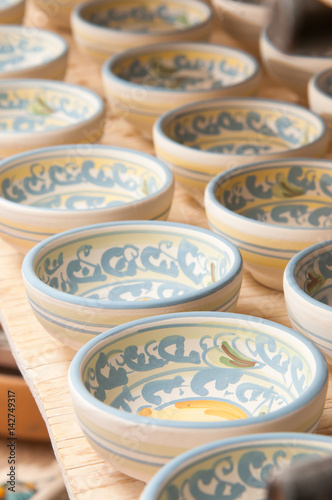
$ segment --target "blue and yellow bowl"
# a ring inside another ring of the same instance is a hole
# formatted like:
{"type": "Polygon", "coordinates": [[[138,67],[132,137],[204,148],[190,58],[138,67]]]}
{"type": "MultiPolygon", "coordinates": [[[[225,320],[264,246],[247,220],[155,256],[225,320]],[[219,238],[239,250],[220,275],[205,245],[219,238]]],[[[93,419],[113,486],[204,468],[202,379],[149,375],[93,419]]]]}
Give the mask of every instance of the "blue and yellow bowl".
{"type": "Polygon", "coordinates": [[[25,9],[25,0],[0,0],[0,24],[6,24],[17,25],[22,23],[24,15],[25,9]]]}
{"type": "Polygon", "coordinates": [[[132,320],[164,313],[200,310],[234,311],[242,282],[242,261],[240,253],[233,244],[210,231],[188,225],[157,221],[124,221],[105,224],[87,226],[56,235],[38,244],[27,253],[23,265],[23,276],[30,303],[38,319],[48,332],[72,348],[77,349],[94,337],[107,329],[132,320]]]}
{"type": "Polygon", "coordinates": [[[173,42],[204,41],[208,40],[212,32],[213,14],[211,7],[206,3],[200,0],[150,0],[146,3],[139,0],[131,0],[124,2],[120,0],[94,0],[78,5],[71,15],[71,23],[74,39],[82,51],[97,60],[103,61],[112,55],[136,47],[158,43],[173,42]]]}
{"type": "Polygon", "coordinates": [[[283,286],[283,272],[289,260],[299,251],[317,242],[332,238],[332,193],[330,187],[332,183],[332,161],[326,160],[298,159],[286,159],[245,165],[219,175],[210,182],[205,191],[205,208],[210,227],[216,232],[226,237],[240,248],[246,267],[256,280],[266,286],[280,290],[283,286]]]}
{"type": "Polygon", "coordinates": [[[103,133],[105,108],[103,101],[96,93],[86,88],[62,82],[33,79],[0,80],[0,158],[12,155],[17,153],[42,147],[63,144],[95,143],[99,141],[103,133]]]}
{"type": "MultiPolygon", "coordinates": [[[[320,348],[328,362],[332,365],[332,229],[328,238],[305,249],[294,256],[287,266],[284,275],[284,292],[287,309],[290,320],[294,329],[306,336],[320,348]]],[[[325,183],[327,192],[329,184],[325,183]]],[[[329,226],[332,227],[332,221],[329,226]]]]}
{"type": "Polygon", "coordinates": [[[155,123],[153,136],[156,155],[170,167],[179,182],[190,189],[204,190],[207,183],[216,175],[235,166],[262,160],[300,156],[323,156],[328,146],[328,132],[322,119],[303,107],[280,101],[257,98],[243,99],[237,98],[199,102],[173,110],[163,116],[155,123]]]}
{"type": "Polygon", "coordinates": [[[167,218],[173,197],[174,183],[173,176],[167,167],[153,156],[131,150],[108,146],[88,145],[71,145],[40,149],[13,156],[0,162],[0,235],[24,254],[37,243],[54,234],[83,225],[115,221],[144,219],[163,220],[167,218]]]}
{"type": "Polygon", "coordinates": [[[263,498],[268,498],[267,484],[284,469],[308,462],[312,463],[314,469],[314,461],[331,457],[332,453],[332,437],[319,435],[314,436],[302,433],[279,433],[256,434],[249,436],[232,438],[205,445],[190,451],[178,457],[167,465],[154,477],[141,495],[140,500],[165,500],[176,499],[187,500],[200,499],[219,500],[223,498],[234,499],[257,500],[263,498]]]}
{"type": "Polygon", "coordinates": [[[103,70],[103,82],[106,95],[113,109],[122,111],[124,117],[147,138],[151,138],[153,125],[155,121],[161,114],[181,105],[196,102],[197,100],[239,95],[244,96],[253,94],[257,89],[260,78],[260,71],[258,63],[252,56],[240,50],[224,46],[204,43],[170,43],[150,46],[129,50],[112,58],[104,63],[103,70]]]}
{"type": "Polygon", "coordinates": [[[125,324],[102,334],[82,348],[75,357],[69,370],[69,385],[75,411],[82,429],[91,444],[100,455],[125,474],[146,481],[174,457],[195,447],[229,437],[255,433],[295,431],[300,432],[315,432],[323,410],[327,387],[328,368],[323,356],[315,346],[301,335],[281,325],[255,317],[225,313],[207,312],[193,312],[178,314],[168,314],[125,324]]]}
{"type": "Polygon", "coordinates": [[[310,108],[316,113],[320,115],[324,119],[327,124],[330,131],[332,130],[332,68],[316,74],[310,79],[308,86],[308,99],[310,108]]]}
{"type": "Polygon", "coordinates": [[[1,49],[0,70],[0,79],[19,78],[39,78],[53,80],[63,80],[66,71],[68,51],[68,45],[64,38],[56,34],[49,31],[33,28],[33,34],[24,26],[5,26],[0,26],[0,45],[1,49]]]}

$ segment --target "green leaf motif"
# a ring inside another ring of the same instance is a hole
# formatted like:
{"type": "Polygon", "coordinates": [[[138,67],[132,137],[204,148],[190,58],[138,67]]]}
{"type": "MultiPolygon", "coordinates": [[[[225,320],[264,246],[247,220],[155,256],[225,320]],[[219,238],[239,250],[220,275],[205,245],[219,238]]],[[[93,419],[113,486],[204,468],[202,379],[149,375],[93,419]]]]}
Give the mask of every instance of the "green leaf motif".
{"type": "Polygon", "coordinates": [[[250,357],[245,356],[237,350],[233,349],[227,341],[223,341],[220,348],[224,351],[227,356],[227,358],[224,356],[220,356],[219,362],[229,367],[246,368],[251,368],[255,366],[256,362],[249,358],[250,357]]]}
{"type": "Polygon", "coordinates": [[[291,198],[303,195],[305,193],[304,189],[291,183],[287,180],[283,174],[279,174],[277,177],[277,181],[272,188],[272,192],[275,197],[282,198],[291,198]]]}
{"type": "Polygon", "coordinates": [[[313,296],[322,288],[326,281],[326,279],[323,275],[319,274],[317,274],[314,270],[313,265],[311,265],[308,270],[307,275],[306,287],[307,293],[311,296],[313,296]]]}
{"type": "Polygon", "coordinates": [[[48,115],[54,113],[54,109],[49,106],[46,101],[44,97],[40,95],[37,95],[31,103],[29,104],[28,109],[29,112],[36,115],[48,115]]]}

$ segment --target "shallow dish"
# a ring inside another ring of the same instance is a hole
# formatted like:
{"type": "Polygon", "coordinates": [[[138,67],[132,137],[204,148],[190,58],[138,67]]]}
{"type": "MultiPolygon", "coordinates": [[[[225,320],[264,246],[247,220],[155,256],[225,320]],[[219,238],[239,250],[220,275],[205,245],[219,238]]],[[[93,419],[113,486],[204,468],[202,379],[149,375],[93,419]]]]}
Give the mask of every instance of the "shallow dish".
{"type": "Polygon", "coordinates": [[[246,267],[256,280],[266,286],[280,290],[283,286],[283,273],[287,263],[297,252],[317,242],[332,238],[332,195],[329,187],[332,183],[332,160],[286,159],[245,165],[219,175],[210,182],[205,193],[205,208],[210,227],[236,244],[241,251],[246,267]]]}
{"type": "Polygon", "coordinates": [[[259,83],[260,75],[259,65],[253,57],[242,51],[228,47],[204,43],[170,43],[132,49],[116,56],[105,62],[103,68],[103,82],[106,95],[113,107],[121,109],[124,117],[146,137],[151,138],[153,124],[160,114],[180,105],[197,101],[197,100],[238,95],[250,95],[255,92],[259,83]]]}
{"type": "Polygon", "coordinates": [[[140,46],[159,43],[170,42],[203,41],[208,40],[212,31],[213,15],[211,7],[201,0],[151,0],[145,3],[140,0],[132,0],[125,2],[121,0],[94,0],[80,5],[72,12],[71,23],[74,39],[83,52],[97,60],[102,61],[116,53],[140,46]]]}
{"type": "Polygon", "coordinates": [[[321,156],[326,152],[329,138],[326,126],[322,119],[303,107],[280,101],[254,98],[246,99],[223,99],[196,103],[173,110],[163,116],[155,123],[153,136],[156,155],[170,167],[178,181],[190,189],[204,189],[209,181],[216,175],[223,171],[239,165],[262,160],[300,156],[321,156]]]}
{"type": "Polygon", "coordinates": [[[221,21],[223,28],[233,37],[244,46],[245,50],[249,50],[255,54],[259,53],[259,39],[262,28],[268,23],[270,16],[270,6],[266,0],[251,0],[247,1],[231,0],[212,0],[212,3],[221,21]]]}
{"type": "Polygon", "coordinates": [[[25,0],[0,0],[0,24],[9,24],[14,25],[21,24],[23,20],[25,9],[25,0]]]}
{"type": "Polygon", "coordinates": [[[315,75],[310,79],[308,87],[308,99],[310,108],[316,113],[323,117],[327,124],[330,130],[332,127],[332,69],[328,69],[315,75]]]}
{"type": "Polygon", "coordinates": [[[60,36],[49,31],[33,28],[33,37],[30,32],[25,26],[0,26],[0,47],[2,47],[0,65],[0,79],[11,78],[43,78],[51,80],[62,80],[65,74],[67,65],[68,47],[67,42],[60,36]]]}
{"type": "Polygon", "coordinates": [[[176,456],[192,448],[224,438],[258,432],[292,431],[313,432],[317,427],[325,402],[328,370],[322,354],[312,343],[292,330],[261,318],[225,313],[193,313],[169,314],[129,323],[106,332],[82,348],[72,362],[69,373],[69,384],[75,410],[81,426],[90,443],[102,456],[125,474],[147,481],[164,465],[176,456]]]}
{"type": "Polygon", "coordinates": [[[270,76],[275,80],[298,93],[302,98],[307,99],[307,88],[310,78],[315,74],[326,69],[331,68],[332,64],[332,54],[330,44],[327,48],[316,51],[310,47],[303,53],[287,53],[282,51],[274,44],[269,35],[269,26],[262,30],[260,38],[260,51],[262,60],[265,67],[270,76]]]}
{"type": "Polygon", "coordinates": [[[6,157],[21,152],[45,146],[76,143],[91,143],[99,141],[103,132],[105,107],[101,98],[95,93],[86,88],[62,82],[31,79],[23,79],[11,80],[0,80],[0,157],[6,157]]]}
{"type": "Polygon", "coordinates": [[[329,236],[329,240],[318,243],[302,251],[293,257],[286,268],[284,276],[284,292],[287,309],[290,320],[294,329],[300,332],[312,340],[321,350],[330,364],[332,363],[332,275],[331,271],[332,263],[332,229],[329,236]]]}
{"type": "Polygon", "coordinates": [[[108,328],[136,319],[171,312],[202,310],[219,310],[226,311],[235,309],[242,280],[242,260],[239,251],[233,244],[210,231],[188,225],[157,221],[125,221],[121,222],[88,226],[56,235],[38,244],[26,255],[23,265],[23,276],[30,303],[38,319],[48,332],[75,350],[108,328]]]}
{"type": "Polygon", "coordinates": [[[114,221],[144,219],[163,220],[167,218],[173,196],[174,182],[172,174],[164,164],[152,156],[132,150],[108,146],[82,145],[59,146],[41,149],[13,156],[0,162],[0,230],[1,236],[23,253],[40,241],[56,233],[84,225],[114,221]]]}
{"type": "Polygon", "coordinates": [[[294,465],[306,460],[311,461],[332,456],[332,438],[327,436],[314,436],[302,433],[269,433],[262,436],[258,434],[250,436],[233,438],[202,446],[179,456],[163,468],[152,480],[141,495],[140,500],[165,500],[174,499],[189,500],[205,498],[212,500],[228,499],[259,500],[267,497],[267,482],[284,468],[294,465]],[[233,495],[224,497],[227,491],[231,491],[233,495]]]}

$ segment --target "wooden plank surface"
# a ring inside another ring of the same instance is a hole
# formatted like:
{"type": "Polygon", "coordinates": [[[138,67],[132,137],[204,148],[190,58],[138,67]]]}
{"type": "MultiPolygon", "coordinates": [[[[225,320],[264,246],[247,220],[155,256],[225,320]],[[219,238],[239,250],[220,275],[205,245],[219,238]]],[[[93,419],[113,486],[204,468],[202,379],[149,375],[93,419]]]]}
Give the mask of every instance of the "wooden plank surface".
{"type": "MultiPolygon", "coordinates": [[[[1,320],[17,363],[36,400],[48,428],[54,451],[61,468],[70,498],[80,500],[137,500],[145,484],[116,472],[112,466],[106,463],[95,453],[86,440],[76,421],[68,390],[67,377],[68,369],[74,353],[71,349],[63,346],[47,334],[33,314],[26,297],[21,276],[22,256],[0,239],[0,304],[1,320]]],[[[262,317],[290,326],[282,293],[270,290],[256,283],[246,272],[236,312],[262,317]]],[[[86,86],[103,96],[99,65],[83,56],[77,51],[69,32],[56,30],[65,36],[71,47],[66,81],[86,86]]],[[[153,145],[143,139],[130,127],[116,110],[108,108],[107,120],[102,143],[132,148],[153,154],[153,145]]],[[[208,227],[204,211],[202,196],[190,193],[177,185],[169,220],[208,227]]],[[[259,93],[259,96],[298,102],[297,96],[289,90],[277,86],[264,76],[259,93]]],[[[332,435],[332,372],[330,372],[330,383],[324,412],[318,432],[332,435]]],[[[29,3],[25,23],[29,26],[49,28],[44,17],[29,3]]],[[[220,30],[216,21],[216,28],[213,34],[212,42],[237,45],[220,30]]]]}

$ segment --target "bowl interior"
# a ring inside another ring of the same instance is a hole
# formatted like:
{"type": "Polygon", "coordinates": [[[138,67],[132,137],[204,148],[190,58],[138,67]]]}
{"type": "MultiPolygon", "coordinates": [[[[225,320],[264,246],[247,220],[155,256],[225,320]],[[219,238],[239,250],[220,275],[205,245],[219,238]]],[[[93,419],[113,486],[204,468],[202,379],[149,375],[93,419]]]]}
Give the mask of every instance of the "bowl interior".
{"type": "Polygon", "coordinates": [[[138,0],[131,0],[125,2],[118,0],[111,2],[100,2],[85,6],[80,13],[81,17],[88,22],[101,27],[110,28],[115,30],[128,31],[132,33],[160,33],[167,32],[171,30],[180,30],[187,29],[200,23],[205,21],[209,15],[209,9],[195,2],[181,2],[169,0],[154,0],[144,3],[138,0]]]}
{"type": "Polygon", "coordinates": [[[322,91],[325,94],[332,98],[332,71],[327,71],[329,72],[325,72],[317,78],[316,82],[318,89],[322,91]]]}
{"type": "MultiPolygon", "coordinates": [[[[265,439],[256,435],[252,438],[239,440],[220,447],[215,446],[210,450],[193,453],[193,457],[184,459],[178,466],[177,470],[172,469],[168,476],[164,475],[163,480],[155,481],[155,488],[157,485],[157,494],[152,497],[156,500],[167,500],[171,498],[181,498],[181,500],[189,500],[201,498],[207,498],[214,500],[222,498],[224,492],[231,491],[233,496],[227,498],[237,498],[254,500],[262,500],[267,497],[267,482],[276,474],[286,467],[329,456],[332,452],[331,444],[326,437],[305,437],[301,434],[287,434],[273,435],[267,434],[265,439]]],[[[143,495],[142,500],[148,499],[143,495]]]]}
{"type": "Polygon", "coordinates": [[[293,165],[291,160],[283,164],[261,164],[241,168],[228,176],[224,176],[216,186],[214,194],[218,202],[229,210],[244,217],[265,223],[277,225],[312,229],[325,228],[332,228],[332,164],[323,166],[298,161],[293,165]]]}
{"type": "Polygon", "coordinates": [[[0,68],[0,73],[26,69],[48,63],[64,53],[66,46],[64,41],[59,37],[35,29],[33,37],[26,29],[11,26],[10,29],[7,27],[0,27],[0,45],[1,49],[0,68]]]}
{"type": "Polygon", "coordinates": [[[23,79],[21,83],[6,83],[0,84],[0,134],[14,133],[49,132],[77,124],[93,117],[99,111],[100,105],[99,99],[92,92],[76,87],[60,83],[58,84],[38,81],[25,84],[23,79]]]}
{"type": "Polygon", "coordinates": [[[236,421],[273,413],[295,401],[308,390],[315,376],[316,368],[312,353],[301,341],[272,326],[267,327],[250,320],[230,318],[221,319],[204,317],[158,323],[142,325],[138,328],[110,336],[85,357],[82,368],[81,377],[86,388],[95,398],[109,406],[134,415],[165,420],[192,422],[217,422],[236,421]]]}
{"type": "Polygon", "coordinates": [[[179,226],[165,226],[159,230],[158,225],[122,224],[110,229],[101,226],[95,230],[87,230],[62,238],[60,244],[56,239],[34,263],[35,273],[39,279],[53,288],[80,297],[116,302],[123,308],[127,302],[158,301],[162,304],[169,300],[180,299],[193,292],[199,291],[220,280],[227,280],[232,271],[232,266],[239,265],[231,247],[205,233],[200,234],[194,230],[186,230],[179,226]]]}
{"type": "Polygon", "coordinates": [[[267,154],[280,152],[298,148],[309,144],[319,137],[323,126],[313,115],[309,116],[309,113],[299,111],[296,107],[292,110],[290,106],[282,105],[277,102],[265,105],[258,102],[223,105],[217,103],[195,109],[179,112],[163,122],[163,132],[171,139],[180,144],[203,151],[220,154],[256,156],[260,154],[267,154]]]}
{"type": "Polygon", "coordinates": [[[39,153],[25,155],[5,164],[0,170],[0,196],[6,200],[28,206],[59,210],[87,210],[114,207],[139,201],[160,191],[166,184],[166,172],[155,162],[139,155],[135,156],[117,151],[98,149],[91,153],[84,153],[82,146],[76,149],[65,149],[58,152],[53,150],[39,153]]]}
{"type": "Polygon", "coordinates": [[[211,90],[235,85],[248,79],[258,70],[254,59],[240,52],[230,50],[221,46],[217,49],[213,45],[211,49],[198,47],[192,48],[186,44],[165,48],[151,48],[147,51],[142,53],[123,56],[112,65],[112,72],[118,77],[129,82],[145,86],[182,91],[199,90],[211,90]]]}
{"type": "Polygon", "coordinates": [[[322,248],[318,248],[308,254],[302,259],[299,262],[295,268],[294,273],[295,280],[302,290],[310,296],[325,305],[332,306],[332,241],[331,243],[323,246],[322,248]]]}

